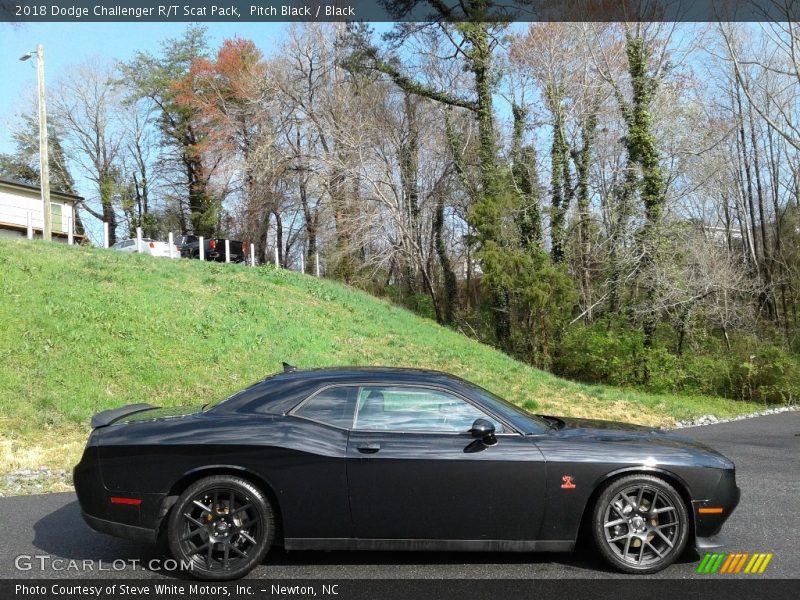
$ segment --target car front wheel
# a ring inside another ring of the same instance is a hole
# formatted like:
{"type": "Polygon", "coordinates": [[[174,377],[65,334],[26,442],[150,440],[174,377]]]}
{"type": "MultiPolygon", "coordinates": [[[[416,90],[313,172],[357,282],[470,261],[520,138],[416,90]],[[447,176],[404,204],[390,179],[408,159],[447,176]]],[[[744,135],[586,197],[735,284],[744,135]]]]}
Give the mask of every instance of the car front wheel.
{"type": "Polygon", "coordinates": [[[206,477],[192,484],[180,495],[171,512],[168,524],[168,543],[174,557],[195,577],[206,580],[226,580],[240,578],[248,573],[261,562],[269,549],[275,533],[275,521],[273,511],[268,500],[258,488],[244,479],[225,475],[206,477]]]}
{"type": "Polygon", "coordinates": [[[687,543],[689,524],[688,513],[679,493],[665,481],[657,477],[646,475],[632,475],[615,480],[602,492],[595,505],[593,513],[593,536],[601,555],[614,567],[624,572],[639,574],[655,573],[672,564],[682,553],[687,543]]]}

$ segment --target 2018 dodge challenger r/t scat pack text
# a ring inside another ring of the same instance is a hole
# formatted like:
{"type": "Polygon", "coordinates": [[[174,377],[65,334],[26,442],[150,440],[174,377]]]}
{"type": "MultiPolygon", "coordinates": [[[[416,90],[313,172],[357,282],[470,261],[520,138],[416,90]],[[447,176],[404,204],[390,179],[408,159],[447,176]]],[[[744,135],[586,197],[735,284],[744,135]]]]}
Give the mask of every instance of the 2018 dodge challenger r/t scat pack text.
{"type": "Polygon", "coordinates": [[[671,564],[689,544],[701,549],[719,546],[716,534],[739,502],[733,463],[717,452],[683,436],[639,426],[609,422],[533,415],[460,378],[434,371],[387,368],[352,368],[297,370],[286,364],[284,370],[218,403],[197,408],[161,409],[142,403],[98,413],[92,420],[93,430],[80,463],[74,469],[74,483],[85,520],[96,530],[120,537],[157,542],[163,535],[176,559],[190,566],[195,577],[220,580],[242,577],[261,562],[273,544],[287,549],[571,551],[582,528],[589,532],[599,552],[615,568],[630,573],[653,573],[671,564]]]}

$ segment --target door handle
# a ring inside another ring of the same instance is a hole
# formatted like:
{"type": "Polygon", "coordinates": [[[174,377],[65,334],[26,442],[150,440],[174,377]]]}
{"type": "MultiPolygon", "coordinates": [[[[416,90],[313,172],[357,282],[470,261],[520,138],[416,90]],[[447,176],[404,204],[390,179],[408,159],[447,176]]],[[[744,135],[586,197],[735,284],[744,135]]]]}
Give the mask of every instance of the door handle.
{"type": "Polygon", "coordinates": [[[372,454],[377,453],[380,449],[380,443],[363,443],[358,445],[357,444],[357,449],[360,453],[365,454],[372,454]]]}

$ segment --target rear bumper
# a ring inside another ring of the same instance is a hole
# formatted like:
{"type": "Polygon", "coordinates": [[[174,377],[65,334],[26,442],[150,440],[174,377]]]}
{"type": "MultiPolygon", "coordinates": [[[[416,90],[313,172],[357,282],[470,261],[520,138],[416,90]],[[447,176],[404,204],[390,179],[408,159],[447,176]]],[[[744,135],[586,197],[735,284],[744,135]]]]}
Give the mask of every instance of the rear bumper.
{"type": "Polygon", "coordinates": [[[128,494],[122,491],[110,491],[104,485],[98,462],[97,446],[88,445],[80,462],[73,470],[73,480],[83,519],[90,527],[96,531],[114,536],[137,541],[150,543],[157,540],[163,514],[164,498],[163,494],[128,494]],[[134,496],[140,503],[117,502],[113,500],[127,496],[134,496]]]}
{"type": "MultiPolygon", "coordinates": [[[[224,249],[222,252],[218,251],[213,251],[206,254],[206,260],[210,261],[219,262],[225,262],[225,254],[224,249]]],[[[230,262],[236,263],[245,261],[245,257],[241,254],[232,252],[230,254],[230,262]]]]}
{"type": "Polygon", "coordinates": [[[108,534],[117,537],[145,543],[155,543],[157,540],[157,531],[152,529],[111,521],[88,515],[85,511],[81,511],[82,516],[86,523],[94,530],[98,532],[108,534]]]}

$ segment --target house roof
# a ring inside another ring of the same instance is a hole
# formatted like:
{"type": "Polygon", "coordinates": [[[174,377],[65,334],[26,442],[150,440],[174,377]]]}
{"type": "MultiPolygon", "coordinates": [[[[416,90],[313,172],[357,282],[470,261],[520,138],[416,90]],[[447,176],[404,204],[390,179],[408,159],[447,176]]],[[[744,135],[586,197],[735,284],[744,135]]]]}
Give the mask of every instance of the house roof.
{"type": "MultiPolygon", "coordinates": [[[[19,188],[32,191],[41,192],[41,187],[22,181],[4,178],[0,178],[0,186],[19,188]]],[[[85,199],[78,195],[51,189],[51,195],[56,196],[63,199],[70,200],[74,202],[81,202],[85,199]]]]}

